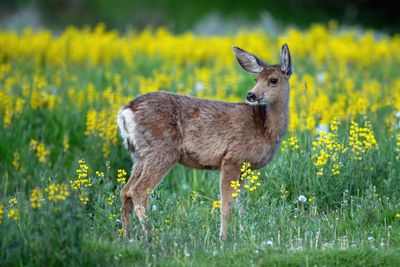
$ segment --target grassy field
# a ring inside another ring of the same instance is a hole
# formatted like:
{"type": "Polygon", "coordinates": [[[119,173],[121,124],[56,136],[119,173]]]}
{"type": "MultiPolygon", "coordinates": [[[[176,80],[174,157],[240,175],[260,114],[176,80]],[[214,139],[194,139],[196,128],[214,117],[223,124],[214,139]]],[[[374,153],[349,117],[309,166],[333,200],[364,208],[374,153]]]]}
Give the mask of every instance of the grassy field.
{"type": "Polygon", "coordinates": [[[93,29],[69,28],[57,35],[45,30],[34,32],[28,29],[21,33],[0,31],[0,266],[105,266],[114,265],[211,266],[345,266],[396,266],[400,260],[400,71],[400,35],[391,37],[377,32],[338,28],[333,22],[326,26],[316,24],[304,32],[291,28],[279,36],[269,36],[262,32],[241,31],[234,35],[216,36],[174,35],[163,29],[122,34],[108,31],[101,25],[93,29]],[[123,147],[116,126],[116,114],[120,107],[139,94],[160,90],[166,90],[208,98],[242,103],[255,78],[240,68],[231,51],[231,46],[236,45],[254,53],[270,63],[278,63],[280,46],[285,42],[290,46],[295,72],[291,79],[289,131],[273,161],[260,171],[257,189],[241,191],[246,214],[238,215],[239,203],[234,203],[229,229],[230,236],[223,249],[218,236],[219,218],[218,172],[193,170],[176,165],[156,190],[150,192],[148,219],[152,229],[147,236],[143,234],[136,217],[132,218],[132,239],[126,241],[121,238],[120,203],[119,192],[129,176],[131,162],[129,154],[123,147]]]}

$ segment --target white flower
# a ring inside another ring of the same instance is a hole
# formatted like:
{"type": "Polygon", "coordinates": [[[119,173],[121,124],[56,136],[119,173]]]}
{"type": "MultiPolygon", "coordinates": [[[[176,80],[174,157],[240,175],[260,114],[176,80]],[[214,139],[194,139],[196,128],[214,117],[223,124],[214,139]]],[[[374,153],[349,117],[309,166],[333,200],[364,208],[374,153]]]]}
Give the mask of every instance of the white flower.
{"type": "Polygon", "coordinates": [[[273,241],[272,240],[268,240],[267,242],[266,240],[266,245],[269,246],[271,246],[272,248],[273,244],[273,241]]]}
{"type": "Polygon", "coordinates": [[[396,115],[396,118],[400,118],[400,110],[396,113],[395,117],[396,115]]]}
{"type": "Polygon", "coordinates": [[[301,195],[298,197],[298,201],[303,203],[307,202],[307,198],[303,195],[301,195]]]}

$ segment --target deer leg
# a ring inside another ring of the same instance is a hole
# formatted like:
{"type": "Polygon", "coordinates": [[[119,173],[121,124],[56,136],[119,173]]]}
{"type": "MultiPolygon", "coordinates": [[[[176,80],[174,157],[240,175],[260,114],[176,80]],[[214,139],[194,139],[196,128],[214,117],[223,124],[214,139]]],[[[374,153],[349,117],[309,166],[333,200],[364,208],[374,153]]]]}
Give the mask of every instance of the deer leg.
{"type": "Polygon", "coordinates": [[[231,182],[239,180],[240,174],[240,164],[223,163],[221,170],[220,181],[221,203],[221,215],[220,236],[222,241],[225,241],[227,238],[227,225],[229,216],[231,212],[231,208],[230,204],[232,199],[233,188],[231,186],[231,182]]]}
{"type": "Polygon", "coordinates": [[[164,177],[171,167],[176,163],[178,159],[177,154],[176,156],[172,153],[160,153],[154,156],[148,155],[139,179],[129,189],[129,193],[131,197],[134,209],[144,231],[147,232],[145,221],[145,215],[147,207],[148,197],[149,193],[155,188],[164,177]]]}
{"type": "Polygon", "coordinates": [[[142,161],[138,160],[134,163],[129,180],[121,191],[122,211],[122,218],[121,218],[123,230],[123,237],[125,238],[129,238],[129,222],[133,207],[133,203],[130,193],[129,195],[129,190],[135,183],[140,176],[143,163],[142,161]]]}

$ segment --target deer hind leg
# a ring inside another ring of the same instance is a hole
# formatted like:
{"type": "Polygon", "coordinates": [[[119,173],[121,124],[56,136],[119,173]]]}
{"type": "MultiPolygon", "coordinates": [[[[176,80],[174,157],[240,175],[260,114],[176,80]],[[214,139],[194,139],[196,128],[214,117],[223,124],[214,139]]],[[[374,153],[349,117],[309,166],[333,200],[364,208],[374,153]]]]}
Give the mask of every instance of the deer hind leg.
{"type": "Polygon", "coordinates": [[[134,185],[141,175],[142,170],[144,161],[138,160],[133,165],[130,177],[128,181],[125,185],[123,189],[121,190],[122,212],[122,217],[123,237],[128,239],[129,235],[129,224],[130,216],[132,212],[133,208],[133,203],[131,195],[129,193],[129,189],[134,185]]]}
{"type": "Polygon", "coordinates": [[[178,156],[173,153],[167,153],[163,152],[165,153],[160,153],[146,156],[140,176],[134,183],[129,185],[126,191],[130,198],[132,202],[130,207],[135,209],[135,212],[141,224],[143,230],[147,232],[145,221],[145,215],[147,207],[148,197],[149,192],[155,188],[163,178],[169,170],[178,160],[178,156]]]}
{"type": "Polygon", "coordinates": [[[233,188],[231,186],[231,181],[238,181],[240,177],[240,164],[229,163],[225,161],[221,168],[220,182],[221,202],[221,215],[220,236],[222,241],[225,241],[227,238],[227,225],[229,216],[231,212],[231,206],[230,206],[232,199],[233,188]]]}

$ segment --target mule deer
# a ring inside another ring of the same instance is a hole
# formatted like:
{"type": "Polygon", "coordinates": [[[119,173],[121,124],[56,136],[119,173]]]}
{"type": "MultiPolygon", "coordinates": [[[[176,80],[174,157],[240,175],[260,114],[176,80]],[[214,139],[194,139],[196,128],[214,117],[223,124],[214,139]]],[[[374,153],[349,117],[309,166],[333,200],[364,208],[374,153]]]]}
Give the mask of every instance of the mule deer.
{"type": "Polygon", "coordinates": [[[201,99],[189,96],[165,92],[156,92],[140,95],[120,110],[118,114],[118,125],[126,146],[135,160],[129,180],[121,191],[122,205],[122,218],[124,237],[128,237],[128,227],[129,217],[134,207],[142,227],[146,232],[145,217],[149,189],[154,189],[174,164],[179,163],[189,167],[201,169],[220,169],[221,216],[220,235],[223,241],[227,236],[227,220],[231,211],[230,204],[232,197],[231,181],[239,181],[242,161],[250,162],[254,170],[263,167],[271,160],[288,127],[289,79],[292,73],[292,64],[288,46],[284,44],[280,52],[281,64],[268,65],[254,55],[234,46],[233,51],[239,63],[246,71],[257,74],[256,83],[247,95],[247,103],[231,103],[201,99]]]}

